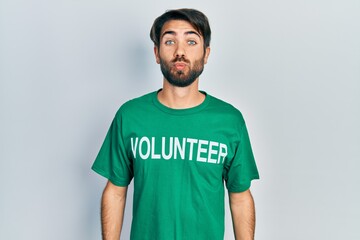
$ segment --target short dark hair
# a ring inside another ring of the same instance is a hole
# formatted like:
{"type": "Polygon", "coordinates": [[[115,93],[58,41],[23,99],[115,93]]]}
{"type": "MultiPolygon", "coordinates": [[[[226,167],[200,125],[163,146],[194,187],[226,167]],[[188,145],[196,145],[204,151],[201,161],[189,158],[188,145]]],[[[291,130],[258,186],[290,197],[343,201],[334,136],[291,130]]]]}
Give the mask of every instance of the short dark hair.
{"type": "Polygon", "coordinates": [[[153,42],[155,46],[159,47],[160,41],[160,36],[163,25],[168,21],[173,20],[183,20],[189,22],[202,36],[204,40],[204,48],[209,47],[211,38],[211,31],[208,19],[205,14],[195,9],[190,9],[185,8],[181,9],[169,10],[157,18],[155,20],[150,31],[150,37],[153,42]]]}

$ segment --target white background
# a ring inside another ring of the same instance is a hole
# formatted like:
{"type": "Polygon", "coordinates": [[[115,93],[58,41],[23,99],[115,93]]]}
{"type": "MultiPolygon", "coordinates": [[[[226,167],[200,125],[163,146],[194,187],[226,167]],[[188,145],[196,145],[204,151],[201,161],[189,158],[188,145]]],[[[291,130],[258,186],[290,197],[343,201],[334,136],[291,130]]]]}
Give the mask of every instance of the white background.
{"type": "MultiPolygon", "coordinates": [[[[113,117],[119,106],[126,101],[161,87],[162,77],[153,55],[153,45],[149,38],[149,31],[154,19],[168,9],[183,7],[197,8],[208,16],[212,27],[212,53],[201,79],[201,88],[211,94],[231,103],[241,110],[246,119],[255,155],[262,180],[253,182],[252,189],[257,209],[256,240],[290,240],[318,239],[329,240],[360,240],[359,222],[360,214],[359,170],[360,162],[360,4],[358,0],[190,1],[150,1],[18,0],[0,0],[0,239],[75,240],[83,239],[90,240],[100,239],[99,204],[105,180],[90,170],[113,117]]],[[[129,239],[132,185],[130,188],[122,239],[129,239]]],[[[233,239],[230,215],[226,215],[226,240],[233,239]]]]}

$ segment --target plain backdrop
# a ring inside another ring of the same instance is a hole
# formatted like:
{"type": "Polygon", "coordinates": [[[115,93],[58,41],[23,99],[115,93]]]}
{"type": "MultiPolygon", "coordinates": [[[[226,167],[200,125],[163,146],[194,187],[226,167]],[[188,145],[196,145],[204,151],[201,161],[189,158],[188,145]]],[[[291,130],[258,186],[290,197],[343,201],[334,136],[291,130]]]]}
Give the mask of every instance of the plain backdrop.
{"type": "MultiPolygon", "coordinates": [[[[90,240],[100,239],[100,198],[106,180],[90,170],[114,115],[121,104],[130,99],[161,88],[162,75],[153,55],[153,45],[149,38],[149,31],[154,19],[168,9],[186,7],[199,9],[208,15],[213,32],[210,59],[200,80],[200,87],[208,93],[231,103],[241,110],[247,123],[261,178],[253,183],[251,188],[256,202],[257,216],[256,240],[302,240],[306,239],[337,240],[359,240],[360,205],[359,178],[360,158],[360,5],[359,0],[189,1],[161,1],[9,0],[0,0],[0,227],[0,239],[73,240],[85,239],[90,240]]],[[[129,239],[132,202],[132,186],[130,184],[122,239],[129,239]]],[[[225,240],[234,239],[227,204],[225,240]]]]}

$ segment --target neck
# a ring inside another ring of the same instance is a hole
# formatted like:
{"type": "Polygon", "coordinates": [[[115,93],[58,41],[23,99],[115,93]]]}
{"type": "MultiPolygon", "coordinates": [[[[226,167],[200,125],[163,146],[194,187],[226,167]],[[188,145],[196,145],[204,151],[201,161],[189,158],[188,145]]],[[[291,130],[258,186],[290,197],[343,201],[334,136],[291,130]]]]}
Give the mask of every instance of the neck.
{"type": "Polygon", "coordinates": [[[170,108],[177,109],[182,109],[194,107],[199,105],[205,100],[205,95],[198,90],[198,79],[189,86],[185,87],[176,87],[168,83],[168,81],[164,78],[163,84],[163,88],[158,94],[158,100],[164,105],[170,108]]]}

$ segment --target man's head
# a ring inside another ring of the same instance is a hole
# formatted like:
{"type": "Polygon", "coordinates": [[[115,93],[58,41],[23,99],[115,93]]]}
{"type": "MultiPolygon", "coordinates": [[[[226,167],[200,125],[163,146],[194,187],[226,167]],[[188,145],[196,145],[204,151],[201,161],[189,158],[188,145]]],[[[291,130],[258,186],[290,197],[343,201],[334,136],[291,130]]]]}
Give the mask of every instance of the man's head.
{"type": "Polygon", "coordinates": [[[162,29],[165,23],[171,20],[180,20],[188,22],[195,29],[200,33],[203,38],[204,42],[204,50],[210,46],[211,35],[211,31],[208,19],[203,13],[197,10],[193,9],[178,9],[172,10],[167,11],[163,14],[157,18],[155,20],[150,31],[150,37],[156,47],[160,47],[159,42],[160,42],[161,34],[162,29]]]}
{"type": "Polygon", "coordinates": [[[155,45],[154,49],[157,63],[159,63],[165,79],[174,86],[181,87],[185,87],[191,84],[200,76],[207,61],[210,50],[209,46],[210,44],[211,32],[207,17],[202,13],[193,9],[179,9],[166,12],[155,20],[150,32],[150,36],[155,45]]]}

